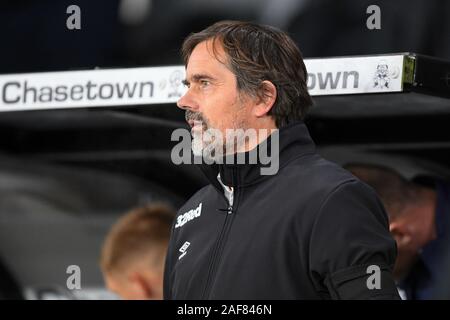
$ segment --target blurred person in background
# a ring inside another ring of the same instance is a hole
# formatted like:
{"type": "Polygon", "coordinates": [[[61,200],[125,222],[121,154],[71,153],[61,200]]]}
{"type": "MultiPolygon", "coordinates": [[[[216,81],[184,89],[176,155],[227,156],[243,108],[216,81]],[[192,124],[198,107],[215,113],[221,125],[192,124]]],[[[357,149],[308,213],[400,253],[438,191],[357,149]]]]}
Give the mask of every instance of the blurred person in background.
{"type": "Polygon", "coordinates": [[[448,275],[450,268],[450,184],[440,179],[422,176],[409,181],[392,169],[381,166],[365,164],[348,164],[344,167],[375,190],[381,199],[387,211],[390,221],[390,230],[397,243],[398,253],[394,271],[394,276],[399,286],[405,293],[407,299],[450,299],[449,291],[450,283],[448,275]]]}
{"type": "Polygon", "coordinates": [[[118,220],[107,235],[101,253],[100,265],[108,289],[115,293],[123,299],[132,300],[162,300],[164,262],[170,233],[170,229],[174,216],[174,211],[169,207],[163,204],[154,204],[137,208],[127,213],[118,220]]]}

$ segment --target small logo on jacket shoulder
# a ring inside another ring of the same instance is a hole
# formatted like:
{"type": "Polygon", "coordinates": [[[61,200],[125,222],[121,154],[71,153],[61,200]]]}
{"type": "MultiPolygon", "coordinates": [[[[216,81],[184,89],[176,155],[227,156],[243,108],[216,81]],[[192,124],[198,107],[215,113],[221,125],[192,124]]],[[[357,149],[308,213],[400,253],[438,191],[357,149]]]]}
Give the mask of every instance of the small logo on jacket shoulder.
{"type": "Polygon", "coordinates": [[[202,203],[200,203],[198,207],[194,209],[192,209],[185,213],[178,216],[176,226],[175,224],[175,228],[177,228],[181,227],[188,222],[200,216],[201,215],[202,203]]]}
{"type": "Polygon", "coordinates": [[[186,255],[188,247],[190,246],[190,242],[186,241],[179,250],[179,252],[182,254],[178,257],[178,261],[179,260],[186,255]]]}

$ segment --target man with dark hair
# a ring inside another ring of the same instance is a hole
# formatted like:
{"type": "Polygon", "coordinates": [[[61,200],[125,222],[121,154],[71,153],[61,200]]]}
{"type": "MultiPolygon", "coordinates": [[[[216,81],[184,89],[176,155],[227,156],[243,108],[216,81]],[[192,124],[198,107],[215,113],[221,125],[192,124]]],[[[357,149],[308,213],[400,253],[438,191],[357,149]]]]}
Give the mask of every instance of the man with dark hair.
{"type": "Polygon", "coordinates": [[[367,164],[348,164],[343,167],[373,188],[381,199],[389,216],[391,233],[397,241],[398,253],[393,275],[398,282],[399,287],[405,291],[407,299],[450,299],[450,280],[448,274],[450,267],[450,185],[443,180],[429,177],[422,177],[409,181],[392,169],[382,166],[367,164]]]}
{"type": "Polygon", "coordinates": [[[193,154],[214,161],[200,166],[211,183],[199,191],[180,209],[173,226],[165,268],[164,295],[165,299],[395,299],[399,298],[391,273],[396,255],[395,242],[389,234],[387,217],[380,202],[373,191],[342,168],[321,158],[315,151],[315,146],[302,120],[312,103],[306,87],[307,72],[299,49],[285,33],[274,28],[246,22],[225,21],[217,23],[198,33],[191,34],[184,42],[182,51],[186,66],[186,93],[178,102],[178,106],[186,111],[186,119],[191,127],[193,154]],[[278,171],[265,173],[264,151],[269,151],[279,164],[278,171]],[[260,159],[255,163],[250,160],[255,153],[260,159]],[[247,131],[254,132],[253,139],[248,138],[247,131]],[[230,138],[229,131],[240,132],[230,138]],[[215,131],[214,136],[206,134],[211,130],[215,131]],[[245,159],[244,163],[234,160],[245,159]]]}

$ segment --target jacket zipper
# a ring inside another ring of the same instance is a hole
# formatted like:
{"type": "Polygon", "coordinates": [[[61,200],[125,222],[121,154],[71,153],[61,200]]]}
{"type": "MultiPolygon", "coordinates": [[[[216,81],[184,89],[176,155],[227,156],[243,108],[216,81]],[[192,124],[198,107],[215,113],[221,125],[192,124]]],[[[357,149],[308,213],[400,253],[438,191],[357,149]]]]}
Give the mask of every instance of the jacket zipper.
{"type": "Polygon", "coordinates": [[[224,195],[225,189],[222,193],[226,200],[229,205],[227,209],[227,213],[220,233],[215,247],[213,253],[210,265],[208,269],[208,274],[207,279],[202,295],[202,299],[208,299],[210,294],[212,283],[214,281],[217,267],[218,261],[220,261],[223,245],[224,240],[228,234],[230,228],[228,227],[231,222],[233,217],[231,215],[235,211],[236,206],[232,207],[236,203],[235,194],[235,190],[234,188],[232,193],[233,203],[230,203],[229,199],[224,195]]]}

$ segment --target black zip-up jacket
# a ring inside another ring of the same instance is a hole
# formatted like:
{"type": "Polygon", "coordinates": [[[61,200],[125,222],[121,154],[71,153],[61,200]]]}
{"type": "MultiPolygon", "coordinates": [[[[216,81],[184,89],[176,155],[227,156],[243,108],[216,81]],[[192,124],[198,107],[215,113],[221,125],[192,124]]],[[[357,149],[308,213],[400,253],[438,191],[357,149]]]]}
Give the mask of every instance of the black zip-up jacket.
{"type": "Polygon", "coordinates": [[[279,129],[279,172],[274,175],[261,175],[260,164],[212,165],[203,167],[210,183],[195,194],[180,210],[174,223],[166,261],[164,281],[164,299],[400,299],[391,272],[396,256],[396,245],[388,230],[388,218],[381,203],[371,188],[337,165],[324,159],[315,152],[315,146],[304,123],[299,122],[279,129]],[[225,192],[222,183],[233,188],[231,192],[225,192]],[[216,178],[220,172],[221,182],[216,178]]]}

